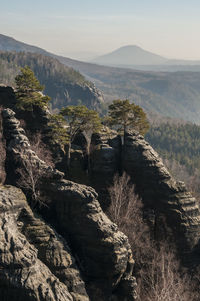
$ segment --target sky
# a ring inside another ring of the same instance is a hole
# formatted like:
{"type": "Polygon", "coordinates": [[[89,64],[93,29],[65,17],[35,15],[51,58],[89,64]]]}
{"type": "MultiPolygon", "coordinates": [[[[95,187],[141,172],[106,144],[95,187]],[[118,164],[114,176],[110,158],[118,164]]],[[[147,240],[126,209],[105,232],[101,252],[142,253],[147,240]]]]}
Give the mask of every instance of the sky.
{"type": "Polygon", "coordinates": [[[110,52],[122,46],[129,45],[136,45],[154,53],[159,54],[168,58],[187,59],[200,59],[200,0],[194,0],[99,0],[75,0],[71,1],[65,0],[10,0],[8,1],[0,0],[0,33],[10,36],[20,41],[40,47],[57,54],[68,56],[79,59],[89,59],[102,54],[110,52]]]}

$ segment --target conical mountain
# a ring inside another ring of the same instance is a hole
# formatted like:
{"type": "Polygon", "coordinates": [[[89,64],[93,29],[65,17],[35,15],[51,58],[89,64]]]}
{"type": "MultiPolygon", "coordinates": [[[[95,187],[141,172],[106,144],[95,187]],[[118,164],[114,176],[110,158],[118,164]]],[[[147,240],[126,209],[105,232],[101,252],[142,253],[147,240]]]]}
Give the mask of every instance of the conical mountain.
{"type": "Polygon", "coordinates": [[[135,45],[128,45],[130,46],[125,46],[118,49],[112,52],[98,57],[91,62],[95,63],[94,62],[98,64],[105,65],[118,66],[139,65],[160,65],[165,64],[168,60],[165,58],[145,50],[135,45]]]}

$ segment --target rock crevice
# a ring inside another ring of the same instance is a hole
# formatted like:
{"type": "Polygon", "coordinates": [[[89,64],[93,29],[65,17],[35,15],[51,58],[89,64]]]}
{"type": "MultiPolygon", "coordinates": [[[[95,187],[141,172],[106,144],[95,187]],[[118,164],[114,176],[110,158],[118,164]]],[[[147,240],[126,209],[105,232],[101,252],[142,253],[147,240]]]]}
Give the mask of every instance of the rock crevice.
{"type": "Polygon", "coordinates": [[[90,301],[106,301],[110,300],[121,301],[134,301],[136,296],[135,289],[135,280],[132,274],[134,261],[133,261],[131,249],[126,236],[118,230],[117,226],[111,222],[103,212],[97,199],[97,195],[93,188],[65,180],[62,173],[48,166],[45,162],[41,161],[31,149],[28,139],[25,135],[18,122],[13,111],[8,109],[3,111],[4,127],[4,132],[7,144],[7,173],[13,177],[7,177],[7,181],[16,182],[17,173],[15,167],[16,159],[19,163],[28,158],[34,166],[43,170],[42,179],[41,192],[45,195],[50,207],[54,214],[55,223],[59,232],[70,247],[71,252],[64,246],[55,231],[41,221],[34,218],[28,209],[24,210],[20,215],[19,221],[24,220],[25,224],[20,227],[25,236],[26,234],[32,246],[37,246],[38,254],[38,260],[42,260],[43,264],[52,272],[58,281],[62,281],[63,285],[67,288],[69,296],[73,296],[74,300],[78,292],[81,296],[79,300],[87,300],[85,293],[84,284],[90,301]],[[84,280],[83,283],[79,272],[80,270],[84,280]],[[75,267],[79,266],[79,271],[75,267]],[[44,241],[48,239],[48,243],[44,241]],[[72,272],[74,268],[76,272],[72,272]]]}

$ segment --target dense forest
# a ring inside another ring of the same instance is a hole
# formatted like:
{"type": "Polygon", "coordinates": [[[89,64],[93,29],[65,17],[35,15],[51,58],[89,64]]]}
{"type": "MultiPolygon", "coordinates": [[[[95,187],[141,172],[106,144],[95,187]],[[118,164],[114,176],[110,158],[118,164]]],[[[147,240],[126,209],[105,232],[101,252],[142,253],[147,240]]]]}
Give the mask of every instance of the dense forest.
{"type": "Polygon", "coordinates": [[[174,118],[178,118],[197,123],[200,122],[199,114],[200,110],[200,87],[199,83],[200,77],[200,72],[157,72],[133,70],[129,69],[104,66],[80,62],[66,58],[57,57],[64,64],[72,67],[84,74],[89,79],[95,83],[95,84],[104,94],[106,102],[117,98],[134,100],[134,102],[142,107],[147,112],[152,112],[174,118]]]}
{"type": "Polygon", "coordinates": [[[151,145],[156,149],[170,170],[178,180],[183,180],[191,186],[192,185],[191,189],[196,191],[200,190],[198,188],[200,180],[200,139],[200,126],[195,124],[188,123],[183,124],[177,123],[178,124],[166,122],[168,123],[161,123],[156,125],[152,125],[149,131],[146,135],[146,138],[151,145]]]}
{"type": "MultiPolygon", "coordinates": [[[[60,108],[63,106],[63,95],[68,96],[63,86],[67,83],[77,83],[86,85],[89,84],[80,73],[84,75],[88,80],[93,82],[103,93],[105,101],[111,102],[114,99],[129,99],[142,107],[148,113],[153,112],[165,116],[169,116],[173,118],[180,118],[191,122],[200,123],[200,87],[199,83],[200,77],[199,66],[189,66],[188,72],[183,72],[185,69],[181,67],[179,72],[161,72],[157,67],[155,72],[134,70],[123,68],[117,68],[82,62],[50,53],[41,48],[29,45],[15,40],[6,36],[0,35],[0,50],[5,51],[22,51],[28,53],[25,60],[25,54],[14,54],[9,60],[10,65],[7,71],[13,79],[16,74],[16,68],[15,64],[21,63],[24,68],[23,63],[28,64],[34,71],[41,83],[46,85],[45,92],[54,99],[52,107],[56,101],[56,106],[60,108]],[[49,78],[44,80],[44,77],[39,74],[39,67],[37,62],[33,62],[33,57],[37,55],[42,66],[48,61],[51,68],[49,78]],[[38,53],[36,54],[29,54],[32,52],[38,53]],[[76,73],[73,69],[80,71],[76,73]],[[12,70],[13,68],[13,76],[11,76],[12,70]],[[47,85],[49,81],[51,86],[47,85]],[[23,59],[19,58],[23,56],[23,59]],[[28,56],[32,58],[28,59],[28,56]]],[[[1,69],[5,71],[5,65],[8,62],[4,62],[4,69],[0,67],[0,79],[5,79],[2,83],[10,83],[8,75],[1,74],[1,69]]],[[[172,66],[171,71],[176,71],[178,68],[172,66]]],[[[74,102],[75,97],[70,96],[74,102]]],[[[81,98],[77,96],[76,101],[81,98]]]]}
{"type": "Polygon", "coordinates": [[[65,66],[55,59],[41,54],[20,52],[0,52],[0,83],[7,85],[15,86],[15,77],[19,72],[21,67],[28,65],[34,72],[41,83],[45,88],[44,93],[48,94],[52,99],[51,105],[53,109],[58,108],[58,109],[67,104],[78,104],[82,102],[87,100],[89,102],[84,104],[90,106],[88,107],[97,105],[98,101],[98,95],[96,95],[96,91],[93,84],[85,79],[83,75],[76,71],[72,68],[65,66]]]}

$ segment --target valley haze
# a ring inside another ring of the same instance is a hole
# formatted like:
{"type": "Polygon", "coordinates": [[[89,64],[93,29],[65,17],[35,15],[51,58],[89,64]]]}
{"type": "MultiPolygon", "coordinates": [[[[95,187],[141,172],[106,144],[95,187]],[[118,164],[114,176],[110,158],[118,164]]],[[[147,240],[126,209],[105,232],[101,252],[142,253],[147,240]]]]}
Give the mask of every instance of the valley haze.
{"type": "MultiPolygon", "coordinates": [[[[110,102],[114,99],[129,99],[142,107],[147,113],[155,113],[162,116],[181,119],[200,124],[200,64],[193,65],[193,62],[183,61],[171,61],[175,65],[168,65],[165,58],[153,54],[136,46],[131,46],[121,48],[117,52],[125,62],[127,56],[123,57],[124,50],[129,51],[133,62],[135,63],[134,55],[136,51],[138,55],[146,59],[146,62],[152,63],[152,56],[157,63],[162,61],[163,65],[156,64],[154,65],[129,65],[129,68],[122,68],[78,61],[65,57],[53,54],[41,48],[26,44],[4,35],[0,35],[0,51],[22,51],[40,54],[55,59],[65,66],[60,65],[60,70],[65,73],[64,66],[73,68],[85,76],[86,79],[95,84],[98,89],[103,92],[103,96],[106,102],[110,102]]],[[[62,84],[62,93],[51,88],[52,93],[46,88],[46,93],[52,95],[52,103],[54,107],[54,99],[58,98],[58,102],[63,104],[67,101],[64,98],[66,86],[62,84]]],[[[48,87],[50,83],[47,78],[43,78],[32,60],[32,64],[40,81],[48,87]]],[[[54,61],[54,65],[59,64],[54,61]]],[[[67,82],[65,77],[63,82],[67,82]]],[[[13,83],[8,81],[8,85],[13,83]]],[[[76,75],[81,78],[78,74],[76,75]]]]}

